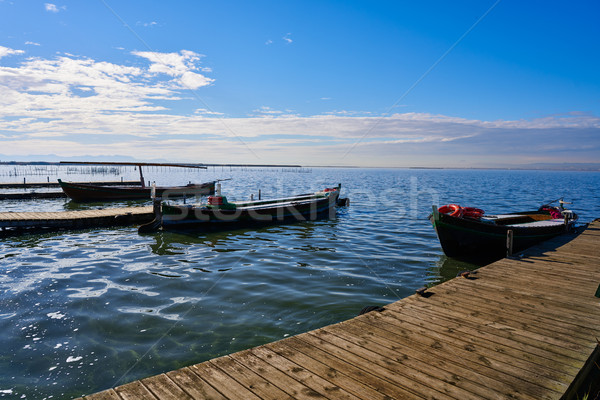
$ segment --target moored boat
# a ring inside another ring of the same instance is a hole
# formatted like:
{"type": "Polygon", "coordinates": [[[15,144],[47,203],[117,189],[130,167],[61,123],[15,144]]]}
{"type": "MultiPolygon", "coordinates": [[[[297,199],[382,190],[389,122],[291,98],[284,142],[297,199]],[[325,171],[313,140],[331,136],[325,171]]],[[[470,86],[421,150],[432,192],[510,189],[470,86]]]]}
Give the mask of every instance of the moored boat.
{"type": "Polygon", "coordinates": [[[63,182],[61,179],[58,179],[59,184],[66,195],[76,202],[89,202],[117,200],[150,199],[153,193],[160,197],[166,198],[202,196],[214,194],[216,181],[209,182],[198,184],[190,184],[183,186],[161,186],[157,187],[149,183],[146,185],[142,170],[142,167],[171,167],[195,169],[206,169],[206,166],[199,164],[163,163],[128,162],[95,162],[61,161],[61,164],[76,165],[105,165],[134,166],[139,170],[140,180],[140,185],[109,186],[96,183],[63,182]]]}
{"type": "Polygon", "coordinates": [[[140,227],[139,232],[148,232],[161,228],[165,230],[174,229],[190,229],[198,231],[221,230],[234,229],[244,227],[255,227],[280,223],[315,220],[321,218],[333,217],[340,193],[341,185],[333,188],[327,188],[322,191],[282,198],[263,200],[256,200],[245,202],[229,202],[226,197],[221,195],[220,185],[218,183],[215,196],[209,196],[206,204],[194,205],[171,205],[163,202],[157,204],[156,219],[151,223],[140,227]]]}
{"type": "Polygon", "coordinates": [[[561,200],[561,207],[545,205],[536,210],[494,215],[487,215],[481,209],[450,204],[438,208],[433,205],[433,212],[430,216],[430,220],[434,227],[443,250],[448,257],[467,258],[473,257],[500,258],[512,253],[521,251],[531,246],[570,230],[576,222],[578,217],[573,211],[563,209],[561,200]]]}
{"type": "Polygon", "coordinates": [[[156,192],[157,196],[165,198],[204,196],[214,194],[216,180],[214,181],[198,184],[190,184],[183,186],[162,186],[158,187],[138,186],[106,186],[89,183],[64,182],[60,179],[58,179],[59,184],[66,195],[76,202],[85,202],[138,199],[146,199],[150,200],[153,187],[156,192]]]}

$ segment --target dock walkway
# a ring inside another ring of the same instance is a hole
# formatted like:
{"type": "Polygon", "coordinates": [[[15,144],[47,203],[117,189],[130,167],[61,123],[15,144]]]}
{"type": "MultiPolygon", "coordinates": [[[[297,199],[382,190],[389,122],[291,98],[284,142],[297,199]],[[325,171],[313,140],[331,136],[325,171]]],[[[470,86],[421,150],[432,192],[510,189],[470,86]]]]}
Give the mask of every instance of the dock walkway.
{"type": "Polygon", "coordinates": [[[136,224],[140,224],[150,222],[154,217],[153,206],[146,206],[144,207],[132,207],[112,208],[93,210],[48,212],[0,212],[0,227],[4,231],[11,230],[32,230],[55,229],[75,229],[91,227],[136,224]]]}
{"type": "Polygon", "coordinates": [[[595,296],[600,280],[600,221],[596,221],[574,239],[572,233],[527,250],[523,258],[502,260],[481,268],[467,278],[459,277],[431,288],[422,295],[415,294],[385,307],[384,311],[373,311],[343,322],[268,344],[130,383],[85,397],[90,400],[145,399],[382,399],[561,399],[593,353],[597,357],[596,338],[600,336],[600,299],[595,296]]]}
{"type": "MultiPolygon", "coordinates": [[[[23,183],[17,182],[4,183],[0,183],[0,189],[15,188],[21,188],[25,189],[34,188],[49,188],[60,187],[60,185],[57,181],[39,182],[26,182],[25,179],[23,183]]],[[[125,185],[140,186],[140,180],[134,181],[122,181],[90,181],[85,183],[92,183],[97,185],[110,186],[121,186],[125,185]]]]}
{"type": "MultiPolygon", "coordinates": [[[[0,200],[19,200],[42,199],[46,199],[67,198],[66,194],[62,191],[58,192],[49,192],[43,191],[39,192],[31,191],[29,192],[0,192],[0,200]]],[[[30,183],[26,182],[20,183],[0,183],[0,190],[7,189],[25,189],[23,190],[42,188],[56,188],[60,187],[58,182],[49,182],[36,182],[30,183]]],[[[140,186],[140,181],[122,181],[110,181],[90,182],[98,185],[107,186],[140,186]]]]}

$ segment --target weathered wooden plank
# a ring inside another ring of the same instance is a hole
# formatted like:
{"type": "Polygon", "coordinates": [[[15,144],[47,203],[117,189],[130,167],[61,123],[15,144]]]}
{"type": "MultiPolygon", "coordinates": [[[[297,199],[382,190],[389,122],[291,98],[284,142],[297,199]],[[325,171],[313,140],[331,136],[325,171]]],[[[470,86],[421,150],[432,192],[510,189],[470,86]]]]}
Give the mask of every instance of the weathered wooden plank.
{"type": "MultiPolygon", "coordinates": [[[[594,313],[596,309],[590,302],[591,294],[583,294],[580,300],[574,302],[570,295],[555,295],[542,290],[538,292],[516,284],[510,280],[504,280],[505,285],[496,284],[496,278],[485,278],[481,272],[481,277],[474,280],[457,279],[450,285],[443,284],[436,287],[431,293],[437,293],[438,297],[460,295],[474,296],[478,300],[485,300],[494,297],[493,301],[500,301],[506,304],[515,304],[533,313],[564,314],[562,318],[572,316],[574,320],[585,319],[590,312],[594,313]]],[[[581,291],[580,287],[572,290],[581,291]]],[[[529,283],[529,287],[535,284],[529,283]]]]}
{"type": "Polygon", "coordinates": [[[558,249],[561,253],[570,254],[579,254],[579,252],[584,254],[593,255],[597,254],[597,247],[594,245],[598,242],[596,237],[581,235],[578,239],[578,243],[574,244],[572,243],[568,243],[562,246],[558,249]]]}
{"type": "MultiPolygon", "coordinates": [[[[522,299],[506,296],[490,295],[491,301],[487,302],[483,294],[471,289],[467,294],[465,290],[457,291],[450,288],[446,291],[438,291],[421,305],[428,308],[428,304],[440,309],[440,315],[452,315],[458,319],[463,319],[467,322],[475,319],[475,322],[481,323],[478,319],[483,318],[490,314],[495,314],[495,323],[508,325],[513,324],[525,330],[529,329],[546,334],[548,326],[556,327],[555,333],[569,334],[575,326],[577,332],[574,341],[578,342],[580,338],[584,338],[594,331],[592,323],[588,326],[580,319],[563,317],[561,313],[553,313],[545,307],[533,308],[522,299]]],[[[588,315],[582,318],[587,319],[588,315]]]]}
{"type": "MultiPolygon", "coordinates": [[[[447,332],[456,333],[455,328],[450,326],[444,328],[440,327],[435,318],[431,319],[431,329],[425,329],[405,323],[402,327],[381,320],[377,315],[373,314],[353,321],[352,328],[363,329],[368,336],[371,331],[385,330],[392,333],[396,341],[401,341],[411,347],[423,351],[438,350],[442,358],[450,357],[450,361],[457,360],[471,360],[474,366],[482,364],[486,366],[500,370],[524,370],[539,374],[555,381],[564,382],[570,376],[577,373],[578,369],[562,365],[560,369],[553,369],[548,366],[548,359],[530,354],[525,355],[519,350],[499,344],[479,339],[479,338],[458,332],[456,336],[448,336],[447,332]]],[[[425,314],[423,318],[428,321],[429,317],[425,314]]]]}
{"type": "Polygon", "coordinates": [[[301,383],[307,387],[302,391],[306,395],[313,396],[317,398],[329,398],[333,397],[337,399],[360,399],[336,385],[332,384],[323,378],[313,373],[308,369],[300,365],[293,362],[286,358],[279,355],[271,349],[272,343],[261,347],[252,349],[252,353],[301,383]]]}
{"type": "Polygon", "coordinates": [[[325,398],[322,395],[314,391],[303,384],[267,362],[253,354],[251,350],[246,350],[232,355],[232,359],[266,379],[280,387],[289,395],[296,399],[306,399],[325,398]]]}
{"type": "Polygon", "coordinates": [[[318,329],[300,337],[300,338],[318,347],[339,358],[344,359],[358,367],[368,365],[369,371],[380,376],[401,387],[412,392],[417,396],[426,398],[447,399],[455,399],[456,397],[447,394],[442,391],[437,383],[433,383],[433,378],[427,374],[407,368],[402,368],[399,364],[390,359],[334,336],[322,329],[318,329]]]}
{"type": "MultiPolygon", "coordinates": [[[[475,328],[473,328],[471,334],[487,334],[492,339],[514,346],[525,346],[526,351],[531,352],[543,352],[551,354],[553,358],[560,356],[573,362],[585,360],[587,356],[576,350],[581,350],[581,346],[570,345],[558,343],[552,338],[520,330],[503,325],[490,326],[488,325],[480,325],[475,328]]],[[[409,322],[422,327],[426,321],[419,318],[419,313],[407,309],[398,312],[391,310],[390,316],[400,320],[409,322]]],[[[447,319],[443,319],[439,322],[447,322],[447,319]]]]}
{"type": "Polygon", "coordinates": [[[294,399],[278,387],[272,383],[253,372],[242,365],[236,362],[230,357],[224,356],[211,361],[210,363],[220,369],[241,384],[250,389],[253,393],[262,398],[275,399],[294,399]]]}
{"type": "Polygon", "coordinates": [[[167,375],[188,394],[195,399],[218,400],[224,400],[227,398],[203,380],[196,374],[188,368],[183,368],[178,370],[167,372],[167,375]]]}
{"type": "Polygon", "coordinates": [[[92,395],[84,396],[85,397],[74,399],[77,400],[122,400],[114,390],[115,389],[109,389],[104,391],[96,393],[92,395]]]}
{"type": "Polygon", "coordinates": [[[324,378],[333,384],[343,388],[361,399],[376,400],[387,400],[392,397],[408,396],[412,393],[401,389],[387,381],[369,373],[331,355],[303,341],[297,337],[292,337],[287,340],[274,343],[271,348],[279,354],[300,365],[304,366],[314,373],[324,378]]]}
{"type": "Polygon", "coordinates": [[[177,385],[165,374],[161,374],[155,376],[143,379],[141,381],[156,397],[162,400],[183,400],[192,399],[192,397],[185,392],[177,385]]]}
{"type": "Polygon", "coordinates": [[[483,270],[482,273],[491,276],[513,281],[515,285],[525,281],[529,281],[530,289],[534,290],[538,289],[538,283],[550,286],[558,286],[564,289],[573,288],[577,288],[582,285],[589,284],[590,278],[600,273],[600,268],[596,261],[587,261],[587,266],[583,261],[577,264],[579,268],[585,268],[585,272],[577,270],[572,263],[561,263],[545,261],[538,261],[534,266],[528,265],[512,265],[504,270],[499,263],[498,268],[489,270],[483,270]]]}
{"type": "Polygon", "coordinates": [[[598,265],[598,260],[588,258],[586,259],[581,259],[575,264],[572,260],[544,259],[537,260],[533,263],[519,260],[510,260],[513,262],[501,261],[497,263],[499,267],[504,266],[504,268],[483,269],[483,272],[487,272],[506,276],[511,278],[530,277],[534,276],[536,280],[541,279],[551,282],[568,282],[578,283],[590,278],[594,274],[600,272],[600,265],[598,265]]]}
{"type": "Polygon", "coordinates": [[[476,283],[464,281],[456,284],[454,287],[456,294],[482,293],[488,299],[494,296],[501,298],[528,301],[530,305],[532,303],[542,302],[539,306],[547,307],[551,309],[556,307],[558,312],[562,312],[569,316],[569,313],[564,310],[570,310],[575,315],[580,314],[584,315],[594,310],[594,306],[585,300],[594,293],[596,288],[589,284],[574,287],[555,285],[548,285],[543,282],[531,283],[531,280],[527,280],[512,282],[513,287],[508,287],[504,284],[512,280],[501,277],[497,278],[489,277],[492,279],[483,279],[476,283]],[[571,293],[557,293],[561,288],[563,291],[571,290],[571,293]],[[529,287],[525,285],[529,283],[529,287]],[[535,285],[535,289],[531,287],[535,285]]]}
{"type": "Polygon", "coordinates": [[[226,374],[219,369],[215,368],[209,362],[201,364],[197,364],[189,367],[195,373],[225,396],[225,397],[230,399],[241,398],[252,400],[257,400],[261,399],[248,389],[226,374]]]}
{"type": "MultiPolygon", "coordinates": [[[[357,323],[324,328],[328,332],[345,340],[384,356],[395,360],[405,368],[420,370],[430,375],[438,381],[437,390],[442,390],[447,394],[459,399],[472,399],[495,398],[506,393],[506,389],[514,383],[514,377],[508,375],[504,376],[500,373],[486,371],[490,367],[475,364],[476,368],[467,367],[453,357],[459,357],[459,353],[453,351],[450,360],[436,348],[421,347],[417,350],[407,341],[397,339],[394,333],[368,325],[361,325],[357,323]],[[487,381],[488,385],[482,385],[482,381],[487,381]]],[[[510,395],[521,398],[531,398],[522,393],[515,392],[510,395]]],[[[449,347],[445,350],[454,350],[449,347]]]]}
{"type": "MultiPolygon", "coordinates": [[[[498,286],[488,281],[475,285],[468,283],[459,283],[457,282],[455,286],[436,289],[438,299],[444,296],[455,298],[458,301],[465,301],[468,305],[471,301],[479,304],[487,304],[493,306],[499,303],[503,306],[509,308],[513,308],[518,307],[522,313],[536,313],[537,316],[545,316],[558,321],[569,321],[570,324],[585,326],[595,326],[595,322],[591,316],[596,308],[585,305],[581,302],[579,307],[574,305],[571,309],[572,302],[561,302],[560,299],[550,298],[544,294],[535,296],[514,288],[508,289],[498,286]]],[[[592,298],[592,292],[588,295],[592,298]]]]}
{"type": "Polygon", "coordinates": [[[455,299],[459,301],[472,299],[472,302],[485,303],[492,306],[498,301],[502,306],[512,309],[519,309],[524,314],[534,313],[538,316],[559,321],[565,321],[571,324],[579,324],[585,326],[591,322],[593,328],[594,324],[590,319],[590,313],[595,313],[595,308],[589,304],[585,304],[594,293],[586,293],[588,299],[582,298],[579,303],[580,307],[571,306],[572,301],[568,298],[564,299],[549,296],[544,293],[528,293],[518,289],[499,287],[490,280],[474,284],[466,282],[434,290],[439,299],[444,298],[455,299]]]}
{"type": "Polygon", "coordinates": [[[65,211],[61,212],[0,212],[0,227],[7,228],[23,228],[32,229],[57,228],[69,228],[76,229],[90,227],[131,224],[146,222],[153,218],[153,209],[151,205],[146,207],[116,208],[112,209],[96,210],[65,211]]]}
{"type": "MultiPolygon", "coordinates": [[[[589,276],[590,272],[600,270],[600,266],[597,264],[599,257],[595,257],[582,254],[577,255],[564,253],[545,253],[543,257],[538,257],[534,256],[525,258],[513,259],[503,259],[496,262],[495,265],[510,269],[517,269],[524,273],[527,272],[540,271],[544,272],[544,276],[550,277],[561,272],[568,271],[570,275],[560,276],[564,278],[571,276],[578,277],[589,276]],[[560,271],[555,274],[554,270],[560,271]]],[[[493,268],[494,272],[502,272],[504,268],[493,268]]]]}
{"type": "MultiPolygon", "coordinates": [[[[353,334],[372,347],[376,346],[382,349],[409,355],[426,367],[435,366],[451,374],[452,380],[444,380],[440,375],[440,381],[460,386],[483,397],[481,385],[477,377],[483,375],[492,378],[500,384],[515,388],[515,383],[520,383],[525,388],[523,392],[536,397],[540,396],[538,391],[542,388],[562,393],[568,386],[559,380],[564,376],[548,370],[545,366],[520,361],[516,363],[508,363],[506,355],[475,345],[467,340],[448,343],[427,336],[423,337],[413,332],[412,335],[401,336],[397,335],[395,330],[389,330],[384,327],[361,322],[345,325],[344,329],[333,333],[344,337],[349,333],[353,334]]],[[[497,392],[506,393],[498,387],[497,392]]]]}
{"type": "MultiPolygon", "coordinates": [[[[495,305],[484,303],[473,297],[466,295],[465,299],[454,296],[447,298],[438,297],[429,299],[428,303],[438,307],[431,307],[420,303],[419,308],[429,308],[436,313],[437,318],[451,317],[456,320],[470,321],[477,325],[484,324],[509,327],[536,332],[540,334],[547,334],[547,327],[551,325],[556,336],[568,342],[578,343],[582,340],[588,341],[597,331],[571,324],[562,320],[555,315],[543,314],[532,316],[532,314],[521,308],[518,304],[504,303],[497,301],[495,305]]],[[[402,306],[402,310],[412,305],[408,303],[402,306]]]]}
{"type": "Polygon", "coordinates": [[[135,381],[115,388],[115,390],[120,397],[124,400],[156,400],[157,398],[139,381],[135,381]]]}
{"type": "MultiPolygon", "coordinates": [[[[495,353],[482,346],[476,346],[469,336],[465,336],[461,342],[462,349],[484,357],[486,359],[480,359],[479,364],[485,364],[476,367],[479,372],[484,373],[490,373],[490,377],[501,379],[500,377],[512,376],[512,385],[517,385],[520,381],[522,390],[531,394],[537,395],[528,391],[529,387],[537,385],[544,386],[551,390],[555,390],[566,389],[566,385],[561,385],[553,381],[559,376],[553,373],[553,370],[560,369],[564,369],[558,362],[554,365],[552,360],[545,360],[545,364],[537,364],[529,363],[529,368],[523,368],[525,363],[520,362],[518,367],[513,363],[513,367],[504,366],[503,370],[501,373],[485,368],[491,366],[491,360],[500,358],[495,353]],[[543,378],[546,382],[540,383],[543,378]],[[522,382],[528,382],[524,386],[522,382]],[[553,376],[553,378],[548,378],[548,376],[553,376]]],[[[437,338],[446,335],[449,330],[453,330],[460,326],[460,322],[445,321],[436,319],[433,324],[429,319],[426,311],[411,311],[405,310],[402,314],[403,319],[407,319],[416,324],[419,319],[419,326],[428,330],[428,337],[437,338]]],[[[518,354],[518,360],[524,359],[524,354],[518,354]]],[[[528,350],[526,346],[523,350],[528,350]]],[[[470,330],[467,327],[465,331],[470,330]]]]}
{"type": "MultiPolygon", "coordinates": [[[[509,292],[521,293],[525,295],[530,295],[538,297],[543,296],[550,298],[556,298],[559,302],[568,303],[580,304],[584,307],[589,306],[589,302],[585,302],[586,291],[593,287],[592,275],[577,277],[572,275],[568,278],[560,276],[560,273],[552,276],[548,273],[544,278],[540,278],[546,274],[542,271],[521,271],[513,269],[505,271],[481,271],[473,280],[482,280],[479,282],[472,282],[472,280],[459,280],[463,284],[470,281],[471,286],[484,285],[492,283],[494,287],[509,292]]],[[[563,274],[568,274],[568,271],[558,271],[563,274]]]]}
{"type": "Polygon", "coordinates": [[[476,345],[513,356],[518,359],[523,359],[536,364],[544,365],[553,360],[559,370],[566,369],[572,372],[577,371],[580,366],[581,361],[555,353],[546,349],[541,349],[519,341],[511,340],[509,335],[498,328],[483,327],[479,326],[475,328],[463,322],[446,322],[442,328],[438,319],[434,317],[421,320],[402,315],[394,315],[394,313],[388,313],[381,315],[373,315],[369,318],[377,318],[379,324],[389,324],[398,330],[403,329],[410,330],[439,341],[444,341],[450,344],[456,341],[461,341],[464,348],[470,350],[476,345]]]}

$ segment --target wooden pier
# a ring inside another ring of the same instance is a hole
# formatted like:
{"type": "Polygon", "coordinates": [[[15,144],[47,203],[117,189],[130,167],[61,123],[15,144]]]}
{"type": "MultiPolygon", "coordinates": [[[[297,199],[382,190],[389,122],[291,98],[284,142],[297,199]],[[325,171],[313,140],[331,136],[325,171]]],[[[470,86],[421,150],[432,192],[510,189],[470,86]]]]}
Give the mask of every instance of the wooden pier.
{"type": "Polygon", "coordinates": [[[146,206],[144,207],[134,207],[112,208],[93,210],[50,212],[0,212],[0,228],[2,228],[2,233],[9,234],[14,232],[62,229],[78,229],[92,227],[121,225],[142,224],[152,221],[154,217],[153,206],[146,206]]]}
{"type": "MultiPolygon", "coordinates": [[[[23,183],[18,182],[16,183],[0,183],[0,189],[15,188],[29,189],[32,188],[49,188],[60,187],[59,182],[26,182],[25,179],[23,183]]],[[[140,181],[122,181],[92,181],[86,182],[106,186],[131,186],[140,185],[140,181]]]]}
{"type": "MultiPolygon", "coordinates": [[[[66,194],[62,191],[58,192],[40,192],[30,191],[28,192],[8,192],[0,193],[0,200],[20,200],[43,199],[67,198],[66,194]]],[[[24,190],[40,188],[56,188],[60,187],[59,182],[24,182],[22,183],[0,183],[0,189],[24,189],[24,190]]],[[[140,181],[122,181],[113,181],[91,182],[90,183],[106,186],[140,186],[140,181]]]]}
{"type": "Polygon", "coordinates": [[[43,199],[47,199],[68,198],[64,192],[38,192],[32,191],[34,192],[16,193],[0,193],[0,200],[20,200],[43,199]]]}
{"type": "Polygon", "coordinates": [[[580,235],[568,234],[527,250],[523,258],[500,260],[464,277],[459,277],[389,305],[382,311],[372,311],[343,322],[272,343],[137,381],[85,397],[90,400],[147,399],[402,399],[574,399],[574,392],[592,358],[598,358],[597,338],[600,334],[600,300],[596,295],[600,280],[600,221],[595,221],[580,235]]]}

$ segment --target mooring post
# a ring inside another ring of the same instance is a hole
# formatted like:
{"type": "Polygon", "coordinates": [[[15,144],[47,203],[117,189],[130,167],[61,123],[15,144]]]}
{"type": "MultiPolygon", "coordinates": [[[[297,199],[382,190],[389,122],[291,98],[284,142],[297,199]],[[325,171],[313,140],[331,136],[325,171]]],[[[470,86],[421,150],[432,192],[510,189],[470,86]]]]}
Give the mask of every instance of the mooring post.
{"type": "Polygon", "coordinates": [[[155,218],[155,222],[156,221],[160,222],[162,217],[161,208],[162,198],[162,194],[161,196],[157,195],[156,190],[156,184],[152,184],[151,189],[151,196],[153,204],[153,210],[155,218]]]}
{"type": "Polygon", "coordinates": [[[153,199],[153,211],[156,219],[160,220],[161,216],[161,199],[160,197],[153,199]]]}
{"type": "Polygon", "coordinates": [[[563,212],[564,218],[565,231],[568,232],[569,230],[569,224],[570,218],[571,216],[569,211],[565,211],[563,212]]]}
{"type": "Polygon", "coordinates": [[[138,165],[139,170],[140,178],[141,187],[143,188],[145,187],[145,183],[142,170],[142,164],[138,165]]]}
{"type": "Polygon", "coordinates": [[[513,232],[512,230],[508,230],[507,233],[506,243],[507,257],[511,257],[513,254],[513,232]]]}

